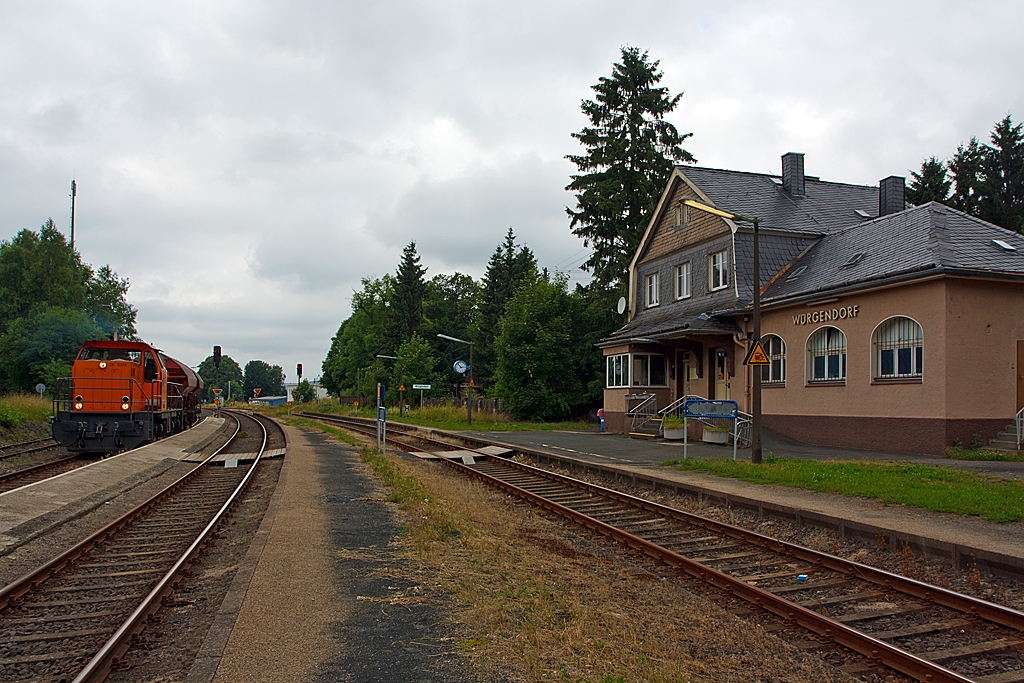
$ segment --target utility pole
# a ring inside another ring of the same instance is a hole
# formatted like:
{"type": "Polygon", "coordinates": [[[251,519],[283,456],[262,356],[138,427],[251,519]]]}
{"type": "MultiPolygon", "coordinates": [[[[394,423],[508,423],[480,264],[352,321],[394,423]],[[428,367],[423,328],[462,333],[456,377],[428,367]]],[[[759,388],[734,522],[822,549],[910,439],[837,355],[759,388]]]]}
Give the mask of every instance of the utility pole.
{"type": "Polygon", "coordinates": [[[75,218],[75,204],[77,189],[75,178],[71,182],[71,193],[70,195],[71,199],[70,222],[70,245],[72,250],[74,250],[74,246],[75,240],[74,236],[75,218]]]}

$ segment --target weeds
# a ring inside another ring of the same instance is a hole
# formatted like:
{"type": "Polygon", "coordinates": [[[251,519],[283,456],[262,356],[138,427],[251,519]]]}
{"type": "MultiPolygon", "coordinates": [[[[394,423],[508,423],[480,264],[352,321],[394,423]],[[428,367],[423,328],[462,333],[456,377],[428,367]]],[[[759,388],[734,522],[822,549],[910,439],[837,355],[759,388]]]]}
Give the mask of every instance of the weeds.
{"type": "Polygon", "coordinates": [[[1024,461],[1024,452],[1007,452],[990,449],[976,448],[974,447],[966,449],[961,446],[955,445],[946,449],[944,454],[946,458],[959,460],[978,461],[1024,461]]]}
{"type": "MultiPolygon", "coordinates": [[[[581,421],[574,421],[550,423],[517,421],[506,415],[483,412],[474,412],[472,426],[468,425],[466,408],[444,407],[411,408],[409,415],[400,415],[397,410],[389,411],[389,419],[415,425],[454,431],[471,429],[479,431],[582,430],[595,430],[595,424],[581,421]]],[[[371,418],[376,416],[376,408],[368,405],[357,407],[341,404],[335,399],[326,399],[316,403],[302,404],[301,409],[316,412],[371,418]]]]}
{"type": "Polygon", "coordinates": [[[12,428],[25,422],[33,422],[48,423],[52,412],[52,402],[48,399],[43,399],[34,394],[9,394],[0,398],[0,427],[7,428],[12,428]]]}

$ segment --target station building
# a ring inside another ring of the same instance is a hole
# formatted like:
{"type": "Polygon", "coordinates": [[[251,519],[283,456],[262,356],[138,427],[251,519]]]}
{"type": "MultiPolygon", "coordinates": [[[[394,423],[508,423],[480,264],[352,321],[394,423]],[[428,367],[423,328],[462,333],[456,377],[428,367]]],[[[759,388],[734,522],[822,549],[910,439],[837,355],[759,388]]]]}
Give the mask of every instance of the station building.
{"type": "Polygon", "coordinates": [[[826,446],[937,454],[956,441],[986,443],[1010,423],[1024,405],[1024,237],[935,202],[913,207],[904,200],[904,178],[892,176],[871,187],[824,181],[804,173],[804,154],[784,154],[780,176],[696,167],[676,167],[631,263],[628,323],[600,343],[606,359],[605,417],[608,430],[628,432],[630,406],[651,395],[661,411],[685,396],[737,400],[741,411],[751,411],[752,369],[742,364],[752,339],[753,226],[686,206],[681,200],[694,199],[733,214],[759,218],[761,334],[772,364],[761,368],[763,426],[801,441],[826,446]]]}

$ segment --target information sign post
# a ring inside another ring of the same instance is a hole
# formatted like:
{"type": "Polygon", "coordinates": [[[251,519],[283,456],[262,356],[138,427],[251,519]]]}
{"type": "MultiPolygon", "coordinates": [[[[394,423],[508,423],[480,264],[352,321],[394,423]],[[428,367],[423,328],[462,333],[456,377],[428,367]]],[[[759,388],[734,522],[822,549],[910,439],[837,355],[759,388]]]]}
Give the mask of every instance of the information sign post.
{"type": "Polygon", "coordinates": [[[737,457],[738,427],[738,402],[731,400],[711,400],[696,398],[690,398],[683,403],[684,431],[684,459],[688,459],[688,433],[687,424],[688,418],[719,419],[731,419],[733,423],[733,460],[736,461],[737,457]]]}
{"type": "Polygon", "coordinates": [[[423,407],[423,391],[432,389],[432,384],[413,384],[412,386],[413,390],[419,390],[421,395],[420,406],[421,411],[423,407]]]}
{"type": "Polygon", "coordinates": [[[377,450],[384,454],[386,453],[386,408],[384,404],[386,393],[386,385],[379,383],[377,385],[377,450]]]}

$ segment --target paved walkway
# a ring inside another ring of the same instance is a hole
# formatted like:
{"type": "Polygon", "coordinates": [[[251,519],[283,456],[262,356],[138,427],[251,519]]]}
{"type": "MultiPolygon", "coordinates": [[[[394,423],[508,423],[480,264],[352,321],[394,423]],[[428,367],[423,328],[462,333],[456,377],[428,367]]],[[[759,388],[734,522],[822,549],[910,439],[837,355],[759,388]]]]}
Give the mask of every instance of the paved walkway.
{"type": "MultiPolygon", "coordinates": [[[[453,628],[441,601],[406,571],[395,542],[403,526],[384,490],[355,449],[315,431],[285,426],[290,441],[282,475],[279,507],[263,523],[269,527],[267,539],[216,672],[214,683],[303,681],[313,683],[389,683],[395,681],[446,683],[472,681],[452,647],[453,628]]],[[[207,677],[189,675],[189,681],[206,681],[207,677]]]]}
{"type": "MultiPolygon", "coordinates": [[[[634,439],[625,435],[598,432],[538,431],[483,432],[469,431],[465,434],[532,448],[544,449],[585,460],[610,464],[653,465],[683,457],[683,441],[634,439]]],[[[838,460],[897,460],[935,466],[951,467],[985,472],[1009,478],[1024,479],[1024,462],[967,461],[924,455],[903,454],[817,446],[799,442],[766,429],[762,437],[762,451],[764,456],[771,455],[793,459],[838,460]]],[[[732,458],[732,447],[690,442],[687,449],[689,457],[704,458],[732,458]]],[[[739,449],[737,459],[749,461],[750,449],[739,449]]]]}

